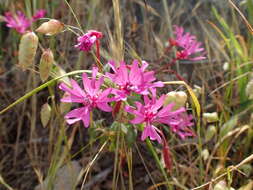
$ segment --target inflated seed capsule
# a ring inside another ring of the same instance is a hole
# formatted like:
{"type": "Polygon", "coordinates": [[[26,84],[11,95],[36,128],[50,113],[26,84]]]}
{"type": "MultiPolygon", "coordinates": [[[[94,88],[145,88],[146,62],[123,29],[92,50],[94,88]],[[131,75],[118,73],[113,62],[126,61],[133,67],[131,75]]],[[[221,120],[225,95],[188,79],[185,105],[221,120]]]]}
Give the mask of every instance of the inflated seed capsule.
{"type": "Polygon", "coordinates": [[[250,98],[248,99],[253,99],[253,80],[250,80],[247,85],[246,88],[245,92],[246,90],[246,95],[250,98]]]}
{"type": "Polygon", "coordinates": [[[49,36],[57,34],[61,32],[64,28],[64,24],[59,21],[55,19],[50,19],[49,21],[44,23],[40,25],[40,27],[36,29],[36,32],[43,33],[41,34],[49,35],[49,36]]]}
{"type": "Polygon", "coordinates": [[[203,151],[202,149],[201,156],[205,162],[207,159],[208,159],[210,154],[209,153],[208,149],[204,149],[203,151]]]}
{"type": "Polygon", "coordinates": [[[173,108],[173,110],[176,110],[180,108],[181,107],[185,106],[187,99],[187,95],[184,91],[180,91],[176,92],[177,91],[172,91],[168,93],[167,94],[165,100],[164,105],[168,105],[169,103],[173,103],[175,104],[173,108]]]}
{"type": "Polygon", "coordinates": [[[40,77],[43,82],[47,80],[49,76],[54,60],[54,57],[52,51],[49,49],[48,49],[44,51],[43,52],[41,56],[39,68],[40,77]]]}
{"type": "Polygon", "coordinates": [[[217,122],[219,120],[217,112],[212,112],[214,113],[203,113],[203,119],[208,123],[217,122]]]}
{"type": "Polygon", "coordinates": [[[208,125],[208,128],[206,132],[205,137],[206,142],[210,141],[217,132],[217,130],[215,126],[214,125],[210,125],[209,127],[208,125]]]}
{"type": "Polygon", "coordinates": [[[20,44],[19,45],[18,62],[22,69],[24,70],[31,66],[33,63],[36,53],[38,45],[38,39],[37,35],[33,32],[26,32],[21,38],[20,44]]]}

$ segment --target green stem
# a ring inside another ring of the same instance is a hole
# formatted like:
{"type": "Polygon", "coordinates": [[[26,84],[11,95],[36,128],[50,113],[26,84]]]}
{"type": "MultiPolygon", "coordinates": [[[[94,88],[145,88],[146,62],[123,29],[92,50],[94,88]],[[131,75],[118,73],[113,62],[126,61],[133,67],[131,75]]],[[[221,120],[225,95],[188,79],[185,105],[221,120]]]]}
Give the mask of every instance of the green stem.
{"type": "Polygon", "coordinates": [[[76,21],[78,25],[78,26],[81,30],[84,35],[83,29],[82,31],[82,27],[77,17],[69,3],[68,4],[67,0],[64,0],[67,5],[68,6],[76,21]]]}
{"type": "Polygon", "coordinates": [[[146,143],[147,145],[152,154],[155,159],[156,162],[164,177],[166,181],[168,189],[171,190],[173,190],[173,187],[170,185],[168,184],[170,184],[169,181],[167,174],[164,168],[161,163],[159,158],[155,150],[155,149],[152,144],[150,140],[148,139],[147,138],[146,143]]]}
{"type": "Polygon", "coordinates": [[[93,71],[87,70],[79,70],[71,72],[70,72],[63,75],[55,78],[45,83],[29,92],[11,104],[2,110],[0,111],[0,115],[4,113],[10,109],[11,108],[20,103],[26,99],[37,93],[47,87],[52,85],[57,81],[60,79],[65,77],[86,72],[86,73],[90,73],[93,71]]]}

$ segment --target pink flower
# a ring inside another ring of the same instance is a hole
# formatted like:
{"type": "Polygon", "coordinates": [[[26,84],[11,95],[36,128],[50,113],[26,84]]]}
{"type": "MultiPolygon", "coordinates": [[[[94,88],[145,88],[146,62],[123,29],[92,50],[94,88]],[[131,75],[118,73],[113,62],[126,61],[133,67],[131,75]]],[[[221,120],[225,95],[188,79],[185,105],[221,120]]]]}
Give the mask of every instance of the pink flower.
{"type": "MultiPolygon", "coordinates": [[[[125,107],[125,111],[135,115],[134,119],[130,121],[132,124],[136,124],[145,123],[145,127],[143,132],[142,133],[141,139],[144,140],[148,137],[152,140],[156,140],[160,143],[162,142],[161,138],[159,134],[160,133],[158,129],[152,124],[156,123],[161,123],[166,124],[172,127],[172,131],[178,134],[182,137],[185,136],[189,136],[187,131],[187,134],[184,130],[188,127],[186,126],[190,126],[193,124],[189,120],[185,121],[185,118],[181,116],[183,115],[181,114],[186,114],[185,108],[181,108],[175,111],[172,111],[172,110],[174,103],[166,105],[168,106],[163,107],[164,102],[165,98],[165,95],[162,95],[157,101],[156,97],[156,93],[155,90],[152,90],[152,99],[149,99],[147,95],[144,96],[144,101],[145,105],[144,105],[139,102],[135,102],[137,109],[135,109],[131,106],[127,106],[125,107]]],[[[190,119],[192,118],[187,118],[190,119]]]]}
{"type": "Polygon", "coordinates": [[[18,32],[22,34],[26,32],[27,30],[27,28],[29,28],[31,24],[30,20],[27,18],[26,17],[22,12],[18,11],[17,10],[17,14],[14,15],[10,12],[6,12],[4,17],[4,21],[8,24],[5,25],[10,28],[13,28],[18,32]]]}
{"type": "Polygon", "coordinates": [[[94,108],[98,108],[103,111],[107,112],[111,112],[112,108],[107,104],[115,99],[107,97],[111,92],[111,88],[109,88],[105,90],[100,89],[100,88],[104,81],[104,77],[100,77],[97,81],[96,78],[97,73],[98,69],[97,68],[93,68],[92,75],[92,79],[88,79],[86,73],[83,73],[82,77],[84,90],[80,88],[80,87],[75,80],[71,80],[71,82],[72,88],[69,88],[65,83],[61,83],[59,86],[60,89],[68,93],[68,95],[60,100],[63,102],[73,102],[80,103],[83,105],[81,108],[77,108],[71,111],[65,115],[65,118],[68,124],[72,124],[78,121],[82,120],[83,123],[85,127],[89,127],[90,121],[90,113],[94,108]]]}
{"type": "Polygon", "coordinates": [[[31,20],[26,17],[21,11],[17,11],[17,13],[15,14],[10,13],[12,12],[6,12],[4,17],[4,21],[8,24],[5,25],[10,28],[14,28],[16,31],[22,34],[26,32],[29,27],[31,26],[32,22],[36,21],[36,20],[45,16],[46,12],[46,11],[42,9],[37,11],[31,20]]]}
{"type": "Polygon", "coordinates": [[[189,136],[194,136],[194,134],[188,127],[194,126],[193,125],[194,123],[192,121],[193,118],[192,115],[187,115],[186,113],[182,113],[180,114],[174,118],[175,122],[176,123],[171,123],[170,126],[172,131],[180,136],[181,139],[184,139],[189,136]]]}
{"type": "Polygon", "coordinates": [[[125,62],[121,62],[119,67],[117,69],[115,62],[113,61],[108,62],[109,66],[110,66],[114,73],[114,74],[110,73],[106,73],[106,76],[110,78],[118,87],[118,89],[114,89],[113,91],[116,96],[117,101],[118,100],[126,100],[127,96],[132,92],[134,92],[138,94],[146,95],[150,92],[148,91],[157,87],[163,87],[163,83],[159,81],[158,82],[154,82],[156,79],[154,75],[154,71],[145,71],[145,70],[149,64],[144,61],[143,60],[142,65],[140,68],[138,65],[138,61],[134,60],[132,64],[133,65],[126,65],[125,62]]]}
{"type": "Polygon", "coordinates": [[[169,40],[171,45],[174,46],[176,46],[180,48],[181,49],[177,51],[176,55],[176,59],[181,60],[187,60],[185,59],[192,60],[201,60],[205,59],[204,52],[203,54],[204,48],[201,48],[201,43],[199,42],[197,42],[196,37],[187,32],[185,33],[184,34],[184,30],[182,27],[174,26],[175,30],[174,35],[175,33],[176,39],[171,39],[169,40]],[[196,53],[200,53],[200,55],[198,56],[193,57],[194,53],[195,55],[196,53]]]}
{"type": "Polygon", "coordinates": [[[86,52],[90,51],[95,42],[101,38],[103,37],[102,33],[94,30],[89,30],[87,33],[77,38],[78,43],[79,44],[75,45],[75,47],[82,51],[86,51],[86,52]]]}
{"type": "Polygon", "coordinates": [[[33,14],[32,20],[35,21],[39,19],[44,17],[46,14],[46,10],[42,9],[39,10],[38,9],[34,15],[33,14]]]}

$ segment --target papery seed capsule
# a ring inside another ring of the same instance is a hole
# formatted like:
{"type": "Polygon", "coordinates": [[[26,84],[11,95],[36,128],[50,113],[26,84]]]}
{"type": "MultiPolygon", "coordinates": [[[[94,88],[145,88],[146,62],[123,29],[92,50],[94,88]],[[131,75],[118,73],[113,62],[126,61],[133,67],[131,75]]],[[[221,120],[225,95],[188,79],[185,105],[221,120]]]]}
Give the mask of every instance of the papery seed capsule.
{"type": "Polygon", "coordinates": [[[193,91],[198,98],[202,93],[202,88],[200,86],[196,85],[194,85],[193,91]]]}
{"type": "Polygon", "coordinates": [[[208,125],[208,128],[206,132],[205,138],[206,142],[210,141],[217,132],[217,130],[215,126],[214,125],[210,125],[209,127],[208,125]]]}
{"type": "Polygon", "coordinates": [[[214,113],[203,113],[203,119],[208,123],[217,122],[219,120],[217,112],[212,112],[214,113]]]}
{"type": "Polygon", "coordinates": [[[175,110],[181,107],[185,106],[187,99],[187,94],[185,92],[181,91],[175,92],[177,91],[172,91],[168,93],[167,93],[164,105],[166,105],[170,103],[174,103],[175,105],[174,104],[173,110],[175,110]]]}
{"type": "Polygon", "coordinates": [[[52,110],[49,104],[47,103],[46,103],[42,106],[40,114],[41,120],[43,127],[46,127],[49,121],[51,116],[51,112],[52,110]]]}
{"type": "Polygon", "coordinates": [[[44,23],[40,25],[40,27],[36,29],[36,32],[39,32],[49,36],[57,34],[61,32],[64,28],[64,24],[59,21],[55,19],[50,19],[49,21],[44,23]]]}
{"type": "Polygon", "coordinates": [[[48,49],[44,51],[41,56],[39,68],[40,77],[43,82],[48,79],[54,60],[54,57],[52,51],[49,49],[48,49]]]}
{"type": "Polygon", "coordinates": [[[210,154],[209,153],[208,149],[204,149],[203,151],[202,149],[201,156],[205,162],[207,159],[208,159],[210,154]]]}
{"type": "Polygon", "coordinates": [[[248,99],[253,99],[253,80],[250,80],[247,85],[246,88],[245,92],[246,90],[246,95],[250,98],[248,99]]]}
{"type": "Polygon", "coordinates": [[[227,186],[226,182],[222,180],[223,181],[220,181],[215,185],[213,189],[216,190],[227,190],[227,186]]]}
{"type": "Polygon", "coordinates": [[[27,69],[28,67],[32,65],[35,57],[38,45],[38,39],[37,35],[33,32],[27,32],[29,33],[25,33],[21,38],[21,40],[19,46],[19,51],[18,58],[19,64],[23,70],[27,69]]]}

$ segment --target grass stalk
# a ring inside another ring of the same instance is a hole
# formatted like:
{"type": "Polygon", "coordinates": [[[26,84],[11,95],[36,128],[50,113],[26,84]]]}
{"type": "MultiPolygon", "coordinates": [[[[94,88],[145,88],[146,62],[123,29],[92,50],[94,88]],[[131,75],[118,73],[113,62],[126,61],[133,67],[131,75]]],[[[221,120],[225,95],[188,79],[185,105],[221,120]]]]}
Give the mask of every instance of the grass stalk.
{"type": "Polygon", "coordinates": [[[117,50],[118,54],[117,52],[118,58],[117,56],[118,61],[120,61],[124,60],[124,55],[123,36],[122,20],[121,15],[121,10],[119,0],[112,0],[113,4],[114,18],[114,24],[116,37],[115,38],[117,50]]]}

